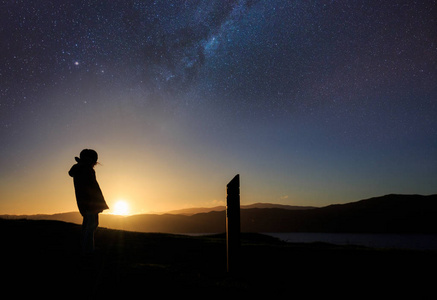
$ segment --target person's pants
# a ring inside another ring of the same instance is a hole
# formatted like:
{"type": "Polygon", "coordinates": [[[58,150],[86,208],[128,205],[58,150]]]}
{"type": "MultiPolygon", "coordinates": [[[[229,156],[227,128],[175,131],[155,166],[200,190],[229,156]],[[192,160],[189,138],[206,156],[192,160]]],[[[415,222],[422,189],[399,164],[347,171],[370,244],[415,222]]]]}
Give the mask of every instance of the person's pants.
{"type": "Polygon", "coordinates": [[[90,253],[94,252],[94,233],[99,223],[98,213],[86,213],[83,215],[82,234],[82,252],[85,253],[90,253]]]}

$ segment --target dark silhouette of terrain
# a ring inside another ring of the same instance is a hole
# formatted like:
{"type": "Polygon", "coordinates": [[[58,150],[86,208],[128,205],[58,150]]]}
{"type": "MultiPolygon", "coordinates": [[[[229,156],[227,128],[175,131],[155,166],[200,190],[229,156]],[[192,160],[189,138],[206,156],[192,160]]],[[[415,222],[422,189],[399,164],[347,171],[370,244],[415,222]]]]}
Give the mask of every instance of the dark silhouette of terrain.
{"type": "MultiPolygon", "coordinates": [[[[241,208],[241,231],[246,232],[332,232],[355,233],[437,233],[437,227],[435,223],[437,216],[437,195],[424,196],[418,195],[396,195],[392,194],[345,204],[332,205],[320,208],[303,208],[294,209],[290,206],[285,209],[276,207],[270,208],[241,208]]],[[[101,214],[100,225],[104,227],[143,232],[190,233],[218,233],[225,232],[226,224],[225,211],[217,211],[213,208],[213,211],[190,215],[182,214],[147,214],[125,217],[101,214]]],[[[80,224],[81,218],[78,212],[52,215],[26,216],[26,218],[60,220],[80,224]]]]}
{"type": "Polygon", "coordinates": [[[437,268],[437,251],[380,250],[353,246],[337,246],[319,243],[309,244],[289,244],[264,235],[246,233],[241,235],[241,268],[239,273],[230,275],[226,271],[226,244],[224,234],[202,237],[191,237],[166,234],[129,232],[99,228],[96,233],[96,253],[92,256],[80,256],[80,225],[57,221],[13,220],[0,219],[0,230],[2,234],[2,245],[1,249],[3,285],[10,295],[25,298],[42,296],[46,299],[75,298],[98,299],[128,299],[145,295],[174,296],[189,295],[193,297],[241,295],[248,296],[268,296],[272,298],[295,295],[304,295],[309,298],[334,296],[338,298],[352,298],[378,295],[378,298],[394,298],[399,297],[417,299],[431,295],[434,285],[433,271],[437,268]]]}
{"type": "MultiPolygon", "coordinates": [[[[316,207],[308,206],[296,206],[286,205],[267,203],[253,203],[255,204],[245,205],[241,205],[241,209],[260,208],[277,208],[291,210],[302,210],[315,208],[316,207]]],[[[215,206],[217,207],[207,208],[192,208],[176,210],[166,212],[166,214],[173,214],[192,215],[200,213],[207,213],[213,211],[224,211],[226,210],[226,206],[215,206]]]]}
{"type": "Polygon", "coordinates": [[[274,209],[262,211],[258,210],[242,211],[242,230],[250,232],[333,232],[356,233],[437,233],[435,222],[437,215],[437,195],[424,196],[418,195],[398,195],[392,194],[351,203],[334,205],[310,210],[296,211],[289,211],[274,209]]]}

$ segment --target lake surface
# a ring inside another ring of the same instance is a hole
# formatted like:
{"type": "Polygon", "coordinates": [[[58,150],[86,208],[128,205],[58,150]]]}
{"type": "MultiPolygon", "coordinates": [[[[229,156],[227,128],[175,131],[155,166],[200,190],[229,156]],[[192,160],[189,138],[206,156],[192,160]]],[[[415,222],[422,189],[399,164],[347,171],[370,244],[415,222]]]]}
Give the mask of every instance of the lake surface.
{"type": "Polygon", "coordinates": [[[360,234],[338,233],[263,233],[275,237],[287,242],[296,243],[305,243],[322,242],[340,245],[357,245],[378,248],[414,249],[415,250],[437,250],[437,234],[360,234]]]}

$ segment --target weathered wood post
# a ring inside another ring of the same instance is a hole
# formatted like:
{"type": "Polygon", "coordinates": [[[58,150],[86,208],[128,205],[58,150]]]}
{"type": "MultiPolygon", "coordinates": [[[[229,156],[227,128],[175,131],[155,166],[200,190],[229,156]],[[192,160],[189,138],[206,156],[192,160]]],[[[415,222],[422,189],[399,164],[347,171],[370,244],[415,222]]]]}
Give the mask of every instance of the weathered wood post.
{"type": "Polygon", "coordinates": [[[227,184],[227,198],[226,221],[226,230],[227,252],[227,272],[233,272],[238,269],[240,252],[240,186],[239,173],[227,184]]]}

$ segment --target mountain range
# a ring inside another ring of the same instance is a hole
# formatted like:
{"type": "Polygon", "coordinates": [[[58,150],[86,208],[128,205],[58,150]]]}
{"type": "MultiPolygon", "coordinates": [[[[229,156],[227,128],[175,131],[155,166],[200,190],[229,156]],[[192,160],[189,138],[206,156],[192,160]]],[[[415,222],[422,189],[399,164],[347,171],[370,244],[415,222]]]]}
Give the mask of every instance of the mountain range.
{"type": "MultiPolygon", "coordinates": [[[[241,231],[246,232],[337,232],[360,233],[437,233],[437,227],[435,223],[437,216],[437,195],[424,196],[420,195],[401,195],[392,194],[344,204],[337,204],[319,208],[260,203],[241,207],[240,215],[241,221],[241,231]]],[[[144,214],[128,216],[121,216],[106,214],[100,214],[100,226],[117,229],[145,232],[186,233],[221,233],[226,231],[226,212],[224,206],[209,208],[196,208],[173,211],[163,214],[144,214]]],[[[79,213],[72,212],[50,215],[25,215],[18,216],[4,215],[0,217],[11,219],[23,218],[33,219],[57,220],[81,224],[82,218],[79,213]]]]}
{"type": "MultiPolygon", "coordinates": [[[[311,209],[316,207],[308,206],[295,206],[278,204],[266,203],[254,203],[256,204],[245,205],[241,205],[240,209],[262,208],[277,208],[289,210],[298,210],[311,209]]],[[[207,213],[213,211],[224,211],[226,210],[226,206],[215,206],[217,207],[207,208],[191,208],[169,211],[165,213],[169,214],[173,214],[192,215],[199,213],[207,213]]]]}

